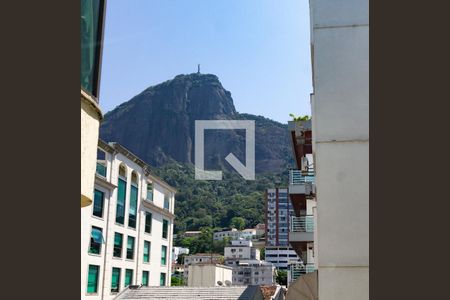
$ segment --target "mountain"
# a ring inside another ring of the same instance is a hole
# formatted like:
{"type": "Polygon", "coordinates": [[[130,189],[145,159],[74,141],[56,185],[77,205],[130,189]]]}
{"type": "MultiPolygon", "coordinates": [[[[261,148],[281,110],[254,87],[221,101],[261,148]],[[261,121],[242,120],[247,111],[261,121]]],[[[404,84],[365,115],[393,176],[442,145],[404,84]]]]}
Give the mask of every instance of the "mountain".
{"type": "MultiPolygon", "coordinates": [[[[115,141],[121,143],[151,165],[158,167],[173,161],[190,164],[194,164],[194,140],[195,120],[255,120],[255,164],[257,173],[268,172],[282,172],[291,159],[291,153],[287,129],[285,125],[260,116],[238,113],[235,109],[231,93],[224,88],[216,75],[195,73],[186,75],[178,75],[173,79],[148,88],[128,101],[122,104],[106,114],[100,129],[100,137],[107,141],[115,141]]],[[[231,151],[240,161],[245,162],[245,130],[205,130],[205,169],[223,169],[232,170],[225,158],[231,151]]]]}
{"type": "Polygon", "coordinates": [[[103,140],[119,142],[152,166],[157,167],[152,171],[177,189],[175,212],[175,232],[198,229],[205,226],[227,227],[232,217],[244,217],[247,226],[253,226],[264,221],[264,190],[273,187],[277,184],[287,184],[287,170],[292,161],[289,137],[286,125],[261,116],[237,112],[230,92],[223,87],[217,76],[210,74],[196,74],[178,75],[173,79],[148,88],[128,101],[122,104],[106,114],[100,129],[100,136],[103,140]],[[245,130],[205,130],[205,170],[223,170],[223,181],[200,181],[194,179],[194,140],[195,120],[255,120],[255,152],[256,180],[248,181],[239,176],[224,159],[231,151],[241,162],[245,163],[245,130]]]}

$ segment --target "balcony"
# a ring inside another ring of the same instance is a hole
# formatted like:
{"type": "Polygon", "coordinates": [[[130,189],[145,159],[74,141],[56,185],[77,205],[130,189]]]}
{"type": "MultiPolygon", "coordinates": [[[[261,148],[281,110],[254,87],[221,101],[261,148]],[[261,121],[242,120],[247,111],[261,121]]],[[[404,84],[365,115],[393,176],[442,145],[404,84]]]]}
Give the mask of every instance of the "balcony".
{"type": "Polygon", "coordinates": [[[290,278],[289,282],[292,282],[296,280],[301,276],[305,274],[314,272],[315,270],[315,265],[310,263],[308,264],[298,263],[294,263],[296,264],[291,264],[289,267],[290,274],[290,278]]]}
{"type": "Polygon", "coordinates": [[[314,194],[314,190],[315,190],[314,186],[315,180],[314,171],[312,170],[307,171],[295,170],[290,170],[289,175],[289,194],[300,194],[309,195],[314,194]]]}
{"type": "Polygon", "coordinates": [[[310,242],[314,240],[314,216],[304,216],[298,217],[292,216],[290,220],[290,224],[289,241],[292,242],[310,242]]]}

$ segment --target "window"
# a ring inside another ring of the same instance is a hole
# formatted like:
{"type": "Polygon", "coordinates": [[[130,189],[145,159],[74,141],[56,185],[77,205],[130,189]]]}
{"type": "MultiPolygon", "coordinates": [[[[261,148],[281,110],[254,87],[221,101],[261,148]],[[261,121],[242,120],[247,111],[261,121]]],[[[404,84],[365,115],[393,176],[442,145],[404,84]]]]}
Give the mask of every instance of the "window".
{"type": "Polygon", "coordinates": [[[145,262],[149,262],[150,255],[150,251],[151,245],[149,241],[144,241],[144,246],[143,257],[143,261],[145,262]]]}
{"type": "Polygon", "coordinates": [[[96,173],[99,175],[103,177],[106,177],[107,171],[106,156],[104,151],[98,149],[97,152],[97,156],[96,173]]]}
{"type": "Polygon", "coordinates": [[[145,232],[147,233],[151,233],[152,225],[152,214],[148,212],[146,212],[145,223],[145,232]]]}
{"type": "Polygon", "coordinates": [[[165,286],[166,284],[166,273],[160,273],[160,286],[165,286]]]}
{"type": "Polygon", "coordinates": [[[165,239],[167,239],[168,233],[168,221],[164,219],[163,218],[163,222],[162,237],[165,239]]]}
{"type": "Polygon", "coordinates": [[[161,249],[161,265],[166,265],[167,250],[167,246],[163,245],[161,249]]]}
{"type": "Polygon", "coordinates": [[[126,258],[131,260],[134,259],[134,245],[135,239],[134,237],[128,236],[127,243],[127,249],[126,258]]]}
{"type": "Polygon", "coordinates": [[[129,217],[128,218],[128,227],[135,228],[136,228],[136,220],[137,208],[138,192],[138,188],[136,185],[132,184],[131,186],[130,195],[129,217]]]}
{"type": "Polygon", "coordinates": [[[112,268],[112,274],[111,287],[111,291],[112,293],[116,293],[120,291],[120,285],[121,269],[119,268],[112,268]]]}
{"type": "Polygon", "coordinates": [[[98,88],[100,69],[100,57],[101,49],[104,13],[104,1],[100,0],[81,0],[81,37],[80,35],[81,42],[81,66],[80,79],[81,87],[96,97],[98,97],[98,88]]]}
{"type": "Polygon", "coordinates": [[[129,269],[126,269],[125,274],[125,287],[126,287],[132,284],[133,276],[133,270],[129,269]]]}
{"type": "Polygon", "coordinates": [[[164,197],[164,207],[165,209],[169,209],[170,202],[169,197],[169,196],[165,194],[164,197]]]}
{"type": "Polygon", "coordinates": [[[147,183],[147,194],[146,199],[150,201],[153,201],[153,184],[151,183],[147,183]]]}
{"type": "Polygon", "coordinates": [[[142,285],[144,286],[148,286],[149,276],[149,271],[143,271],[142,276],[142,285]]]}
{"type": "Polygon", "coordinates": [[[96,189],[95,188],[94,192],[93,215],[102,218],[103,216],[104,198],[104,193],[96,189]]]}
{"type": "Polygon", "coordinates": [[[101,246],[103,241],[102,230],[101,228],[93,226],[91,232],[91,237],[90,242],[89,253],[96,254],[100,254],[101,252],[101,246]]]}
{"type": "Polygon", "coordinates": [[[98,285],[99,270],[99,266],[95,265],[89,265],[88,278],[87,289],[87,293],[97,293],[98,285]]]}
{"type": "Polygon", "coordinates": [[[116,257],[122,257],[123,238],[123,235],[119,233],[115,233],[114,239],[114,243],[113,256],[116,257]]]}
{"type": "Polygon", "coordinates": [[[116,204],[116,223],[123,224],[124,224],[125,209],[125,205],[126,199],[125,200],[126,194],[126,181],[121,178],[119,178],[118,183],[117,206],[116,204]]]}

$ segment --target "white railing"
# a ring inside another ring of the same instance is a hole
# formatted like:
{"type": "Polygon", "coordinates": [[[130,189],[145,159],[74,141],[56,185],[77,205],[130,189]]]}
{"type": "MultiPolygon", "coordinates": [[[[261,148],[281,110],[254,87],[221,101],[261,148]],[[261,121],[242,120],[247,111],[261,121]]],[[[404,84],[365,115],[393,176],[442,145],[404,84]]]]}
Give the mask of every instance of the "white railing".
{"type": "Polygon", "coordinates": [[[314,183],[315,181],[314,170],[305,171],[297,170],[290,170],[289,175],[289,184],[293,185],[309,183],[314,183]]]}
{"type": "Polygon", "coordinates": [[[298,217],[292,216],[290,222],[290,231],[293,232],[314,232],[314,216],[306,216],[298,217]]]}

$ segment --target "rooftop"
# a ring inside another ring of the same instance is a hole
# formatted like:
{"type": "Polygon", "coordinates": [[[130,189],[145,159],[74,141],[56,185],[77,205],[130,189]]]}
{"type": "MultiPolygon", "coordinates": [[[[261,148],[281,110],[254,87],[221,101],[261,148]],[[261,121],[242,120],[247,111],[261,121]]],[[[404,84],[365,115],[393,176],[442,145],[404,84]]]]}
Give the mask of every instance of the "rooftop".
{"type": "Polygon", "coordinates": [[[226,287],[227,286],[218,287],[143,287],[143,286],[136,289],[126,289],[114,299],[142,300],[149,299],[163,299],[167,300],[171,299],[196,300],[208,300],[212,299],[223,300],[247,300],[262,299],[262,293],[259,286],[236,286],[226,287]]]}

